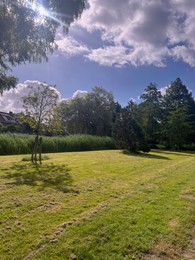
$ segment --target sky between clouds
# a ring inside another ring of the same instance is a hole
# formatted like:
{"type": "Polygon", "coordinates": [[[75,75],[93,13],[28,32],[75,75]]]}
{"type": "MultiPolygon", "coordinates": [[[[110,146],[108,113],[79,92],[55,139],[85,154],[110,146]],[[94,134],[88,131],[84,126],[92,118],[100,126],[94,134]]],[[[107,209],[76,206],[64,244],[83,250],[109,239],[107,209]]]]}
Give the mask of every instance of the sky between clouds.
{"type": "Polygon", "coordinates": [[[96,62],[101,65],[110,66],[115,66],[120,67],[129,64],[134,66],[147,65],[154,65],[158,67],[166,66],[166,61],[168,57],[174,60],[181,60],[195,68],[195,1],[191,0],[119,0],[89,0],[89,8],[84,11],[81,17],[70,29],[70,36],[66,37],[59,33],[56,40],[60,52],[66,55],[72,56],[77,55],[82,55],[88,60],[96,62]],[[78,31],[81,35],[82,30],[87,31],[93,38],[93,34],[98,32],[100,36],[99,46],[94,46],[88,43],[79,36],[78,31]]]}

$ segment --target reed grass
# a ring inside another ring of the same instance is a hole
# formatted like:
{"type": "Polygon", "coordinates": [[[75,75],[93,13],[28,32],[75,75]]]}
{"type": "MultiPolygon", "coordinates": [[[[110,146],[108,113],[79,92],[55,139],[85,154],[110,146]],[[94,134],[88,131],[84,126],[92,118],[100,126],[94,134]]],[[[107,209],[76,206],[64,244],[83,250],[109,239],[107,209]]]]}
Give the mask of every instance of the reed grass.
{"type": "MultiPolygon", "coordinates": [[[[43,137],[43,144],[42,151],[43,153],[64,152],[85,151],[102,150],[106,150],[115,149],[114,140],[110,137],[104,137],[85,135],[74,135],[72,136],[62,137],[56,136],[58,137],[43,137]]],[[[34,135],[20,134],[7,133],[5,134],[0,134],[0,155],[8,155],[27,154],[31,153],[31,149],[34,139],[34,135]]]]}

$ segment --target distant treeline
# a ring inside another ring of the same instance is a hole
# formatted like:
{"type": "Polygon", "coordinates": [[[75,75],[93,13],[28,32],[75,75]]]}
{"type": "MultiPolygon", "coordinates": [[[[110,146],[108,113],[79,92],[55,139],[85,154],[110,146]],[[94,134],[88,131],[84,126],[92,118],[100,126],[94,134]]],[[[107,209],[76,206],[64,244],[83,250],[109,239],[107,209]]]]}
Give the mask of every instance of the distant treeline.
{"type": "MultiPolygon", "coordinates": [[[[74,135],[76,136],[58,137],[44,137],[43,140],[42,152],[45,153],[65,152],[82,151],[103,150],[116,149],[113,139],[110,137],[101,137],[85,135],[74,135]]],[[[11,133],[5,134],[0,134],[0,155],[5,155],[26,154],[30,154],[32,150],[32,144],[34,140],[34,135],[23,134],[11,133]]]]}
{"type": "MultiPolygon", "coordinates": [[[[89,136],[108,136],[113,138],[117,147],[134,151],[140,150],[146,152],[150,149],[162,145],[169,148],[178,150],[185,147],[194,147],[195,141],[195,100],[188,88],[182,82],[178,77],[165,90],[163,95],[158,89],[156,84],[152,83],[148,85],[140,96],[140,101],[137,103],[131,100],[124,108],[117,102],[115,102],[112,93],[107,91],[101,87],[94,87],[93,90],[82,97],[76,97],[70,100],[65,100],[56,106],[50,119],[41,126],[41,131],[43,135],[50,136],[68,136],[62,141],[53,141],[58,139],[54,137],[50,139],[44,138],[44,143],[43,152],[81,150],[99,149],[104,147],[102,140],[105,140],[105,147],[108,147],[106,141],[109,140],[109,144],[113,149],[113,144],[111,139],[97,139],[89,136]],[[87,135],[85,141],[81,146],[80,140],[77,144],[78,148],[72,149],[70,143],[76,142],[77,138],[68,144],[66,140],[72,140],[70,135],[87,135]],[[91,140],[101,140],[100,145],[90,146],[91,140]]],[[[6,129],[2,126],[1,131],[8,131],[26,133],[32,134],[36,132],[31,127],[33,120],[24,114],[18,115],[18,126],[10,126],[6,129]]],[[[21,139],[21,153],[26,153],[25,141],[21,139]],[[23,147],[22,142],[25,142],[23,147]]],[[[14,143],[9,142],[11,146],[19,142],[19,137],[14,143]]]]}

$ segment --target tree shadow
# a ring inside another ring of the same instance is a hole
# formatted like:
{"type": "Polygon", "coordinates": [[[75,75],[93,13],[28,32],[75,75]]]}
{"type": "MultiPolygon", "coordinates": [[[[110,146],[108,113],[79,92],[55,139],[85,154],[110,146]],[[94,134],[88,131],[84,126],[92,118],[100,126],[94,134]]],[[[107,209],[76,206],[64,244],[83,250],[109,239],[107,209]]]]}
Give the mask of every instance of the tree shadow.
{"type": "Polygon", "coordinates": [[[71,189],[72,179],[72,178],[69,172],[71,172],[70,171],[66,165],[60,165],[48,164],[36,165],[20,163],[15,163],[10,167],[6,169],[6,173],[4,178],[14,180],[11,184],[19,185],[23,185],[36,186],[41,190],[42,190],[48,187],[54,189],[65,192],[69,192],[74,191],[71,189]]]}
{"type": "Polygon", "coordinates": [[[153,159],[157,159],[168,160],[172,160],[169,158],[164,156],[151,154],[147,153],[146,153],[139,152],[133,153],[127,150],[123,150],[122,153],[122,154],[130,156],[134,156],[146,158],[153,159]]]}
{"type": "Polygon", "coordinates": [[[182,150],[178,151],[172,150],[174,151],[169,150],[171,151],[163,150],[158,150],[154,149],[153,151],[156,153],[157,153],[161,154],[160,153],[173,155],[184,156],[195,155],[195,151],[188,151],[182,150]]]}

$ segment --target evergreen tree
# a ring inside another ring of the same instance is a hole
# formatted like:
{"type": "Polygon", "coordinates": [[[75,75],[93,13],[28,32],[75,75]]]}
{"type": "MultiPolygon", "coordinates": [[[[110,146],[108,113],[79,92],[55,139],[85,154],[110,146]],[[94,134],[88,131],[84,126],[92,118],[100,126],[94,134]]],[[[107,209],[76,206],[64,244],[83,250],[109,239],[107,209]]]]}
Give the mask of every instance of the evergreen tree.
{"type": "Polygon", "coordinates": [[[145,138],[144,133],[138,122],[136,120],[131,114],[128,108],[127,107],[120,110],[122,111],[117,115],[117,118],[113,128],[113,136],[115,140],[118,147],[118,148],[122,149],[126,149],[132,152],[142,151],[144,152],[148,152],[149,148],[146,142],[145,138]]]}
{"type": "Polygon", "coordinates": [[[164,98],[164,115],[162,132],[163,134],[162,136],[167,146],[174,147],[178,150],[182,146],[187,143],[193,142],[194,134],[194,111],[195,103],[192,94],[178,77],[175,81],[173,81],[167,89],[164,98]]]}
{"type": "Polygon", "coordinates": [[[144,130],[148,144],[150,144],[151,147],[155,145],[159,142],[159,135],[161,126],[162,118],[162,97],[161,93],[157,88],[156,84],[152,83],[150,85],[145,88],[144,92],[140,97],[143,101],[139,106],[139,114],[140,122],[144,130]]]}

